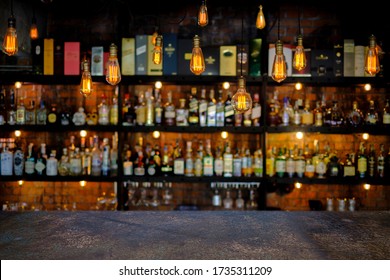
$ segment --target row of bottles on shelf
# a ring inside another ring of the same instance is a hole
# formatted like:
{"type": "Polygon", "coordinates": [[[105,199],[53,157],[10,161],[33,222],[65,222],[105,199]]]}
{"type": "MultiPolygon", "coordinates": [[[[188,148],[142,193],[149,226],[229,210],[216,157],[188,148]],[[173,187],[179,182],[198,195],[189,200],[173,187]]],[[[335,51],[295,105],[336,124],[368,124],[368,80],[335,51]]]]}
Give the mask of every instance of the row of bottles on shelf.
{"type": "Polygon", "coordinates": [[[267,152],[266,165],[266,175],[270,177],[309,178],[346,177],[371,178],[390,178],[390,146],[388,154],[385,151],[384,144],[380,144],[379,151],[375,150],[375,146],[372,142],[367,150],[367,143],[361,142],[357,153],[349,153],[343,158],[339,158],[336,152],[330,150],[330,146],[327,144],[322,152],[319,148],[319,140],[314,140],[314,150],[310,149],[307,143],[304,149],[299,148],[295,144],[293,148],[279,147],[278,149],[274,146],[269,148],[267,152]]]}
{"type": "Polygon", "coordinates": [[[21,176],[25,175],[52,176],[77,176],[81,175],[102,176],[116,176],[118,169],[118,134],[115,132],[112,137],[111,145],[108,138],[104,138],[101,143],[97,135],[90,137],[89,147],[86,147],[86,141],[85,137],[81,137],[80,147],[75,147],[75,136],[70,136],[70,146],[62,148],[62,154],[59,158],[57,149],[53,147],[48,156],[46,143],[41,143],[39,149],[34,149],[34,143],[30,143],[26,152],[20,143],[16,143],[14,138],[1,138],[0,161],[0,176],[21,176]]]}
{"type": "Polygon", "coordinates": [[[278,94],[276,90],[273,97],[268,104],[267,124],[273,126],[289,126],[287,125],[306,126],[311,125],[320,127],[323,126],[329,126],[333,127],[340,126],[345,126],[358,127],[364,125],[376,126],[381,125],[390,125],[390,100],[386,99],[384,107],[380,109],[374,100],[369,100],[367,109],[363,112],[360,108],[362,104],[355,100],[352,103],[352,107],[342,110],[338,100],[333,100],[330,105],[324,99],[316,101],[314,109],[308,98],[304,101],[301,99],[296,99],[293,107],[292,100],[288,97],[284,97],[281,105],[278,99],[278,94]]]}
{"type": "Polygon", "coordinates": [[[250,183],[235,182],[231,183],[221,182],[211,182],[211,188],[213,192],[212,201],[212,205],[214,209],[237,210],[256,210],[258,206],[256,191],[260,186],[260,183],[256,182],[250,183]]]}
{"type": "Polygon", "coordinates": [[[225,142],[224,146],[218,144],[213,151],[210,139],[206,139],[205,143],[200,139],[196,143],[190,140],[185,141],[185,151],[177,139],[175,145],[165,143],[161,151],[159,143],[153,146],[148,142],[145,146],[141,136],[132,150],[126,143],[124,150],[123,163],[123,175],[148,176],[163,175],[161,176],[180,175],[190,177],[212,176],[235,177],[263,177],[263,157],[260,147],[253,152],[247,147],[236,147],[234,152],[229,141],[225,142]],[[197,144],[197,148],[195,150],[195,144],[197,144]]]}
{"type": "Polygon", "coordinates": [[[0,125],[8,124],[9,125],[61,125],[65,126],[73,124],[77,126],[86,124],[91,125],[114,125],[118,124],[118,100],[116,94],[112,99],[111,103],[109,103],[107,97],[103,94],[99,104],[87,114],[82,106],[78,108],[77,112],[73,112],[68,108],[64,106],[61,109],[56,103],[52,103],[49,108],[46,106],[45,101],[41,99],[37,107],[35,99],[30,99],[28,105],[26,106],[24,97],[19,97],[16,105],[15,102],[15,91],[11,88],[8,107],[5,101],[6,92],[4,88],[0,91],[0,125]]]}
{"type": "Polygon", "coordinates": [[[254,93],[253,107],[243,114],[234,111],[231,100],[233,94],[228,90],[227,96],[224,100],[222,90],[218,91],[217,97],[214,89],[210,89],[208,97],[205,87],[201,89],[200,97],[196,87],[192,87],[187,98],[179,98],[179,104],[174,104],[172,91],[167,91],[167,101],[164,103],[159,89],[149,89],[138,94],[138,101],[134,104],[130,99],[130,95],[125,93],[125,100],[123,110],[123,126],[157,126],[161,125],[168,126],[189,126],[212,127],[237,126],[244,126],[248,127],[255,126],[260,126],[261,106],[259,102],[259,93],[254,93]]]}

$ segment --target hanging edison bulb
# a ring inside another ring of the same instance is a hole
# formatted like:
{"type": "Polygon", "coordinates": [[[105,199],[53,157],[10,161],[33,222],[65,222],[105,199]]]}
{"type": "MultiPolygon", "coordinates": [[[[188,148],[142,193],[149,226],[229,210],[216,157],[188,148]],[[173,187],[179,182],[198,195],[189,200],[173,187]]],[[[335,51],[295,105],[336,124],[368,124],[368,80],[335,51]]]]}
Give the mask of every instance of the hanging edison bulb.
{"type": "Polygon", "coordinates": [[[380,70],[380,65],[379,60],[376,43],[376,39],[374,35],[369,36],[369,48],[366,55],[365,60],[365,70],[368,74],[373,75],[377,74],[380,70]]]}
{"type": "Polygon", "coordinates": [[[256,24],[256,28],[261,29],[265,28],[266,24],[265,17],[264,18],[263,8],[261,4],[259,7],[259,11],[257,15],[256,24]]]}
{"type": "Polygon", "coordinates": [[[238,80],[238,88],[236,93],[232,96],[231,101],[233,107],[236,112],[241,113],[247,111],[252,108],[252,100],[251,96],[246,90],[245,80],[243,76],[240,76],[238,80]]]}
{"type": "Polygon", "coordinates": [[[196,75],[199,75],[205,71],[205,63],[203,53],[200,47],[200,39],[198,35],[195,35],[193,39],[193,44],[192,55],[190,61],[190,71],[196,75]]]}
{"type": "Polygon", "coordinates": [[[161,64],[162,60],[162,36],[160,35],[158,35],[156,39],[156,43],[153,50],[153,63],[156,64],[161,64]]]}
{"type": "Polygon", "coordinates": [[[30,38],[31,40],[35,40],[38,39],[39,35],[35,16],[33,16],[32,21],[32,23],[30,29],[30,38]]]}
{"type": "Polygon", "coordinates": [[[8,27],[5,34],[2,46],[2,49],[4,53],[10,56],[17,54],[18,50],[18,41],[16,29],[16,20],[13,14],[12,9],[11,11],[11,15],[8,19],[8,27]]]}
{"type": "Polygon", "coordinates": [[[302,35],[298,35],[297,40],[297,45],[295,49],[293,60],[293,66],[296,70],[300,71],[306,68],[306,54],[303,45],[303,37],[302,35]]]}
{"type": "Polygon", "coordinates": [[[202,3],[199,9],[198,16],[198,25],[202,27],[206,26],[208,23],[208,13],[206,4],[206,0],[202,0],[202,3]]]}
{"type": "Polygon", "coordinates": [[[272,68],[272,79],[276,81],[276,82],[280,82],[286,79],[287,75],[287,68],[285,58],[283,52],[283,44],[281,40],[277,40],[274,60],[272,68]]]}
{"type": "Polygon", "coordinates": [[[121,73],[119,64],[117,56],[117,47],[113,42],[110,46],[109,53],[109,57],[106,66],[106,80],[109,84],[113,85],[117,85],[121,80],[121,73]]]}
{"type": "Polygon", "coordinates": [[[92,79],[89,64],[88,60],[84,60],[83,63],[83,71],[80,84],[80,93],[86,97],[90,96],[91,95],[93,91],[92,86],[92,79]]]}

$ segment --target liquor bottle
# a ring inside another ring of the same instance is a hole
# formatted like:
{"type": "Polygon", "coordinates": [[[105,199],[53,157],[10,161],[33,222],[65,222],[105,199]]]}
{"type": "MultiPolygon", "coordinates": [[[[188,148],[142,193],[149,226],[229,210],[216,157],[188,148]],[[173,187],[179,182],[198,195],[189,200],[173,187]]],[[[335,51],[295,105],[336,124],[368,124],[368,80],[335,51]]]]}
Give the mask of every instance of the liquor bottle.
{"type": "Polygon", "coordinates": [[[161,101],[161,94],[159,90],[160,89],[155,89],[155,93],[154,100],[155,98],[154,109],[154,124],[157,126],[159,126],[163,124],[163,107],[161,101]]]}
{"type": "Polygon", "coordinates": [[[131,159],[131,150],[127,148],[124,159],[123,160],[123,175],[127,176],[132,175],[133,175],[133,161],[131,159]]]}
{"type": "Polygon", "coordinates": [[[242,172],[242,158],[240,152],[240,150],[237,146],[236,151],[233,156],[233,176],[236,177],[241,177],[243,175],[242,172]]]}
{"type": "Polygon", "coordinates": [[[35,159],[33,151],[33,148],[34,144],[32,143],[30,143],[28,147],[28,152],[25,163],[25,173],[28,175],[33,175],[35,172],[35,159]]]}
{"type": "Polygon", "coordinates": [[[187,141],[186,146],[185,166],[185,170],[184,175],[186,176],[190,176],[190,177],[194,176],[194,161],[192,153],[192,141],[187,141]]]}
{"type": "Polygon", "coordinates": [[[185,169],[185,163],[181,147],[180,146],[179,141],[177,138],[176,143],[174,148],[173,157],[173,173],[176,175],[184,175],[185,169]]]}
{"type": "Polygon", "coordinates": [[[258,177],[263,177],[263,156],[262,151],[261,149],[257,149],[254,153],[253,164],[253,171],[255,176],[258,177]]]}
{"type": "Polygon", "coordinates": [[[179,108],[176,108],[176,126],[187,126],[189,125],[188,120],[189,112],[187,107],[186,109],[186,99],[179,99],[180,104],[179,108]]]}
{"type": "Polygon", "coordinates": [[[303,153],[305,160],[305,169],[304,176],[308,178],[313,178],[315,174],[315,165],[313,159],[313,154],[311,150],[308,145],[309,144],[306,144],[304,150],[304,155],[303,153]]]}
{"type": "Polygon", "coordinates": [[[13,175],[13,168],[14,164],[13,159],[13,154],[10,150],[8,146],[9,145],[4,145],[3,148],[2,152],[0,154],[1,161],[0,164],[1,168],[0,169],[0,174],[3,176],[9,176],[13,175]]]}
{"type": "Polygon", "coordinates": [[[146,105],[145,112],[145,125],[148,126],[154,126],[154,98],[152,95],[152,94],[151,90],[149,90],[145,92],[145,100],[146,98],[145,105],[146,105]]]}
{"type": "Polygon", "coordinates": [[[369,103],[369,107],[365,115],[365,124],[368,125],[375,125],[379,124],[379,115],[376,109],[374,100],[370,100],[369,103]]]}
{"type": "Polygon", "coordinates": [[[167,126],[175,126],[176,124],[176,110],[175,106],[172,101],[172,93],[170,90],[167,94],[167,101],[164,105],[164,124],[167,126]]]}
{"type": "Polygon", "coordinates": [[[244,148],[246,149],[242,149],[245,151],[243,156],[242,157],[242,161],[241,166],[242,170],[241,172],[244,177],[251,177],[253,173],[253,160],[249,148],[244,148]]]}
{"type": "Polygon", "coordinates": [[[24,125],[26,120],[26,109],[24,103],[24,98],[20,96],[16,111],[16,124],[20,125],[24,125]]]}
{"type": "Polygon", "coordinates": [[[225,144],[225,149],[223,155],[223,176],[226,177],[232,177],[233,175],[233,155],[231,152],[230,142],[227,141],[225,144]]]}
{"type": "Polygon", "coordinates": [[[188,122],[191,126],[195,125],[199,125],[199,103],[197,97],[197,89],[196,87],[192,87],[191,90],[191,94],[189,98],[188,122]]]}
{"type": "Polygon", "coordinates": [[[245,206],[245,201],[244,201],[241,188],[238,188],[237,193],[237,198],[235,200],[235,208],[238,210],[244,210],[245,206]]]}
{"type": "Polygon", "coordinates": [[[56,104],[52,104],[51,107],[50,111],[47,115],[47,124],[52,125],[56,125],[58,123],[59,119],[58,117],[57,106],[56,104]]]}
{"type": "Polygon", "coordinates": [[[43,101],[41,98],[39,107],[36,113],[36,124],[41,125],[46,125],[47,119],[47,110],[45,106],[44,99],[43,101]]]}
{"type": "Polygon", "coordinates": [[[103,138],[102,156],[101,173],[104,176],[109,176],[110,174],[110,150],[109,139],[107,138],[103,138]]]}
{"type": "Polygon", "coordinates": [[[343,176],[346,177],[355,177],[356,173],[355,160],[355,156],[352,152],[351,154],[347,154],[346,157],[345,161],[343,165],[343,176]]]}
{"type": "Polygon", "coordinates": [[[13,157],[13,165],[14,175],[18,176],[22,176],[24,171],[24,153],[20,144],[18,144],[15,149],[15,151],[13,157]]]}
{"type": "Polygon", "coordinates": [[[275,155],[276,147],[271,147],[267,150],[266,161],[266,175],[269,177],[273,177],[275,174],[275,155]]]}
{"type": "Polygon", "coordinates": [[[371,142],[368,154],[367,165],[368,163],[368,171],[367,173],[368,177],[375,177],[376,173],[376,154],[374,146],[373,142],[372,144],[371,142]]]}
{"type": "Polygon", "coordinates": [[[84,111],[85,111],[83,107],[79,107],[77,112],[73,114],[72,121],[74,125],[79,126],[85,125],[87,120],[87,116],[84,111]]]}
{"type": "Polygon", "coordinates": [[[314,125],[318,127],[323,126],[323,113],[322,108],[320,103],[321,102],[317,100],[316,102],[316,106],[313,111],[314,119],[314,125]]]}
{"type": "Polygon", "coordinates": [[[358,174],[360,178],[364,178],[367,176],[367,172],[368,162],[367,157],[365,153],[365,149],[364,142],[361,142],[359,148],[357,159],[357,168],[358,174]]]}
{"type": "Polygon", "coordinates": [[[10,125],[15,125],[16,123],[16,116],[15,99],[15,93],[14,89],[11,89],[10,92],[10,107],[7,114],[7,123],[10,125]]]}
{"type": "MultiPolygon", "coordinates": [[[[227,98],[225,102],[224,107],[225,126],[234,126],[234,110],[233,106],[231,102],[232,93],[233,92],[229,91],[227,93],[227,98]]],[[[253,109],[252,112],[253,114],[253,109]]]]}
{"type": "Polygon", "coordinates": [[[268,107],[267,120],[267,124],[271,126],[278,126],[281,122],[280,114],[279,113],[280,109],[280,105],[277,97],[278,93],[276,90],[273,97],[270,101],[267,106],[268,107]]]}
{"type": "MultiPolygon", "coordinates": [[[[213,190],[212,202],[212,206],[217,209],[221,207],[222,205],[222,200],[221,195],[218,188],[219,186],[214,187],[214,186],[211,187],[215,190],[213,190]]],[[[212,184],[214,184],[213,182],[212,184]]]]}
{"type": "Polygon", "coordinates": [[[294,111],[289,101],[288,97],[284,97],[283,100],[283,105],[281,109],[280,114],[281,124],[279,124],[283,126],[287,126],[292,122],[294,115],[294,111]]]}
{"type": "Polygon", "coordinates": [[[290,148],[286,159],[286,172],[289,178],[293,178],[295,174],[295,166],[294,153],[292,148],[290,148]]]}
{"type": "Polygon", "coordinates": [[[222,176],[223,174],[223,168],[224,164],[223,161],[222,148],[218,145],[215,150],[215,156],[213,166],[213,174],[215,174],[215,176],[222,176]]]}
{"type": "Polygon", "coordinates": [[[251,111],[251,115],[252,125],[253,126],[257,127],[260,126],[261,108],[259,93],[254,93],[253,103],[253,107],[251,111]]]}
{"type": "Polygon", "coordinates": [[[147,175],[152,176],[157,175],[157,165],[154,158],[157,149],[158,151],[160,147],[153,149],[152,150],[149,144],[147,144],[145,150],[145,164],[146,174],[149,174],[147,175]]]}
{"type": "Polygon", "coordinates": [[[38,151],[37,158],[35,164],[35,170],[37,175],[44,175],[46,172],[46,157],[47,159],[46,150],[46,145],[45,143],[41,143],[41,148],[39,153],[38,151]]]}
{"type": "Polygon", "coordinates": [[[297,177],[301,178],[304,176],[306,168],[306,161],[304,156],[303,155],[303,150],[301,147],[299,150],[298,148],[298,153],[295,157],[295,170],[297,177]]]}
{"type": "Polygon", "coordinates": [[[118,100],[116,96],[115,95],[112,99],[112,103],[109,109],[109,121],[110,125],[117,125],[119,120],[119,115],[118,100]]]}
{"type": "Polygon", "coordinates": [[[112,176],[116,176],[118,172],[118,134],[116,131],[112,136],[112,146],[110,150],[110,172],[112,176]]]}
{"type": "Polygon", "coordinates": [[[314,123],[314,117],[313,112],[310,107],[310,101],[311,100],[307,99],[305,100],[305,104],[301,114],[302,119],[301,120],[301,124],[304,125],[313,125],[314,123]]]}
{"type": "Polygon", "coordinates": [[[0,92],[0,125],[4,125],[6,123],[7,119],[6,105],[5,100],[5,90],[3,87],[0,92]]]}
{"type": "Polygon", "coordinates": [[[70,108],[66,106],[65,108],[64,106],[60,114],[60,121],[61,125],[65,126],[70,125],[71,121],[71,117],[70,108]]]}
{"type": "Polygon", "coordinates": [[[146,105],[143,92],[140,92],[138,96],[138,102],[136,106],[135,105],[136,120],[136,124],[140,126],[146,125],[145,124],[146,120],[146,105]]]}
{"type": "Polygon", "coordinates": [[[225,105],[222,99],[222,90],[220,90],[218,96],[218,100],[216,106],[216,126],[219,127],[223,127],[225,124],[225,114],[224,116],[225,110],[225,105]]]}
{"type": "Polygon", "coordinates": [[[215,92],[214,89],[211,89],[209,95],[209,99],[207,110],[207,125],[208,127],[212,127],[216,126],[216,101],[214,96],[215,92]]]}
{"type": "Polygon", "coordinates": [[[286,159],[284,151],[284,149],[280,147],[277,155],[275,159],[275,170],[276,174],[279,178],[283,178],[285,176],[286,172],[286,159]]]}
{"type": "MultiPolygon", "coordinates": [[[[333,154],[329,156],[329,159],[327,163],[326,162],[324,159],[324,163],[326,163],[326,170],[329,177],[335,177],[339,176],[340,173],[341,175],[340,169],[340,165],[338,156],[334,153],[333,154]]],[[[354,167],[352,163],[351,161],[351,166],[354,167]]],[[[354,171],[353,173],[355,173],[354,171]]]]}
{"type": "Polygon", "coordinates": [[[207,138],[206,143],[205,154],[203,157],[203,176],[213,176],[214,174],[214,159],[211,148],[211,140],[207,138]]]}
{"type": "Polygon", "coordinates": [[[98,124],[103,125],[108,125],[109,123],[109,106],[108,106],[105,94],[102,94],[101,101],[101,102],[98,106],[98,124]]]}
{"type": "Polygon", "coordinates": [[[386,126],[390,125],[390,99],[386,99],[386,101],[385,105],[383,109],[382,120],[382,124],[386,126]]]}
{"type": "Polygon", "coordinates": [[[201,97],[199,101],[199,124],[202,128],[203,127],[207,126],[207,109],[208,103],[206,99],[206,90],[207,89],[203,88],[201,90],[201,97]]]}
{"type": "MultiPolygon", "coordinates": [[[[170,176],[173,174],[174,170],[174,160],[172,156],[172,153],[170,153],[169,148],[170,147],[166,144],[165,144],[163,149],[162,162],[161,167],[161,171],[162,175],[166,176],[170,176]]],[[[180,153],[179,151],[178,153],[180,153]]]]}
{"type": "Polygon", "coordinates": [[[82,175],[91,175],[92,169],[92,159],[91,152],[90,148],[85,148],[85,149],[84,153],[81,154],[82,162],[82,166],[83,172],[82,170],[82,175]]]}
{"type": "Polygon", "coordinates": [[[58,161],[56,158],[56,150],[52,150],[49,157],[46,162],[46,175],[49,176],[57,176],[58,172],[58,161]]]}
{"type": "Polygon", "coordinates": [[[358,102],[353,100],[352,109],[347,115],[347,123],[352,126],[355,127],[361,126],[364,122],[364,116],[362,112],[358,107],[358,102]]]}
{"type": "Polygon", "coordinates": [[[390,178],[390,148],[389,146],[389,150],[385,157],[384,168],[384,173],[386,178],[390,178]]]}
{"type": "Polygon", "coordinates": [[[93,148],[91,153],[92,161],[91,167],[92,165],[91,174],[93,176],[100,176],[101,174],[102,156],[102,152],[99,147],[99,140],[97,135],[96,134],[93,138],[93,148]]]}
{"type": "Polygon", "coordinates": [[[228,187],[225,192],[225,196],[222,202],[223,202],[223,205],[224,209],[228,209],[228,210],[233,208],[233,200],[231,196],[231,191],[228,187]]]}
{"type": "Polygon", "coordinates": [[[243,123],[243,113],[238,111],[235,111],[234,120],[234,126],[237,127],[241,127],[243,123]]]}
{"type": "Polygon", "coordinates": [[[30,125],[35,125],[36,123],[36,113],[35,102],[34,100],[30,100],[29,105],[26,109],[25,116],[25,124],[30,125]]]}
{"type": "Polygon", "coordinates": [[[332,126],[340,126],[344,124],[344,115],[338,105],[338,101],[334,99],[333,104],[333,105],[330,111],[330,119],[331,117],[330,124],[332,126]]]}
{"type": "Polygon", "coordinates": [[[203,153],[202,148],[198,148],[198,151],[197,149],[196,154],[194,160],[194,176],[199,177],[203,175],[203,153]]]}
{"type": "Polygon", "coordinates": [[[378,177],[382,178],[385,177],[384,174],[385,156],[384,145],[382,144],[380,144],[380,149],[379,153],[377,157],[377,173],[378,177]]]}
{"type": "Polygon", "coordinates": [[[122,121],[123,126],[134,126],[136,121],[136,116],[135,109],[130,99],[130,95],[129,94],[125,94],[125,98],[124,103],[122,110],[123,118],[123,123],[122,121]]]}
{"type": "Polygon", "coordinates": [[[60,161],[58,165],[58,172],[60,176],[68,176],[70,172],[69,158],[68,154],[68,150],[66,147],[62,149],[62,155],[60,161]]]}

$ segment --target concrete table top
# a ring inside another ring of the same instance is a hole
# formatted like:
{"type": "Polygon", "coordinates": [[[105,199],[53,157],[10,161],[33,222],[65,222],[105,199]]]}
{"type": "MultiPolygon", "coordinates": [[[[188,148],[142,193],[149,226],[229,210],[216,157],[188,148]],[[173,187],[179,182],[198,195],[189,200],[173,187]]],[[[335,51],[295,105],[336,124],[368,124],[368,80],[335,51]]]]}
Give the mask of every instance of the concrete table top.
{"type": "Polygon", "coordinates": [[[78,211],[74,212],[58,211],[50,212],[0,212],[0,256],[2,260],[63,260],[67,259],[84,260],[165,260],[169,259],[184,260],[239,260],[261,259],[268,260],[347,260],[390,259],[390,211],[348,212],[307,211],[297,212],[271,211],[140,211],[78,211]]]}

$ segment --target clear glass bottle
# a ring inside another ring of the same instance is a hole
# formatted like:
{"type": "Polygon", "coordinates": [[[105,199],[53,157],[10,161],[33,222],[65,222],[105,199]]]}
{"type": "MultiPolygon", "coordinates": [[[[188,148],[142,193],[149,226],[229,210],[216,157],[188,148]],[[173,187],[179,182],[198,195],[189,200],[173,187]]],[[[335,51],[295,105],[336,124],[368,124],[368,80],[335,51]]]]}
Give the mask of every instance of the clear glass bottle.
{"type": "Polygon", "coordinates": [[[13,168],[14,164],[13,159],[13,152],[9,149],[8,145],[4,145],[3,148],[2,152],[0,153],[1,163],[0,174],[3,176],[12,176],[13,174],[13,168]]]}
{"type": "Polygon", "coordinates": [[[252,125],[253,126],[257,127],[260,126],[261,108],[259,93],[254,93],[253,102],[253,107],[251,111],[251,115],[252,125]]]}
{"type": "Polygon", "coordinates": [[[173,173],[176,175],[184,175],[185,169],[185,163],[181,147],[180,146],[179,140],[177,138],[176,143],[174,148],[173,157],[173,173]]]}
{"type": "Polygon", "coordinates": [[[207,109],[208,103],[206,99],[206,90],[207,89],[203,88],[201,90],[201,96],[199,100],[199,124],[202,128],[203,127],[207,126],[207,109]]]}
{"type": "Polygon", "coordinates": [[[24,157],[24,153],[20,144],[18,144],[15,149],[15,151],[13,155],[13,165],[14,175],[17,176],[22,176],[24,171],[24,163],[25,159],[24,157]]]}
{"type": "Polygon", "coordinates": [[[263,177],[263,156],[262,151],[261,149],[257,149],[254,153],[253,164],[253,171],[255,176],[258,177],[263,177]]]}
{"type": "Polygon", "coordinates": [[[164,105],[164,124],[167,126],[175,126],[176,124],[176,110],[175,106],[172,101],[172,93],[170,90],[167,94],[167,101],[164,105]]]}
{"type": "Polygon", "coordinates": [[[39,107],[37,111],[36,123],[39,125],[46,125],[47,119],[47,111],[44,100],[43,101],[41,98],[39,107]]]}
{"type": "Polygon", "coordinates": [[[288,154],[286,158],[286,172],[289,178],[293,178],[295,174],[295,164],[294,153],[292,148],[290,148],[288,154]]]}
{"type": "Polygon", "coordinates": [[[44,175],[46,172],[46,161],[47,157],[46,152],[46,144],[42,142],[40,152],[38,152],[35,164],[35,170],[37,175],[44,175]]]}
{"type": "Polygon", "coordinates": [[[186,146],[185,166],[185,170],[184,175],[187,176],[191,177],[194,176],[194,159],[192,153],[192,141],[187,141],[186,146]]]}
{"type": "Polygon", "coordinates": [[[364,122],[364,116],[361,110],[359,109],[357,101],[353,101],[352,108],[352,109],[347,115],[347,120],[348,124],[354,127],[356,127],[361,126],[364,122]]]}
{"type": "Polygon", "coordinates": [[[368,125],[375,125],[379,124],[379,115],[377,109],[376,109],[374,100],[370,100],[369,102],[369,106],[368,110],[365,115],[365,124],[368,125]]]}
{"type": "Polygon", "coordinates": [[[63,148],[62,151],[62,155],[60,161],[58,165],[58,172],[60,176],[68,176],[70,171],[70,166],[69,161],[68,150],[67,148],[63,148]]]}
{"type": "Polygon", "coordinates": [[[33,149],[34,143],[30,143],[28,147],[28,152],[25,163],[25,173],[28,175],[33,175],[35,172],[35,155],[33,151],[33,149]]]}
{"type": "MultiPolygon", "coordinates": [[[[232,96],[232,92],[230,91],[227,92],[227,97],[225,101],[224,108],[225,126],[234,126],[234,114],[235,114],[233,106],[231,100],[232,96]]],[[[252,111],[253,113],[253,110],[252,111]]]]}
{"type": "Polygon", "coordinates": [[[155,89],[155,94],[154,99],[155,97],[154,110],[154,124],[157,126],[159,126],[163,124],[163,107],[161,101],[161,94],[159,90],[157,89],[155,89]]]}
{"type": "Polygon", "coordinates": [[[148,126],[153,126],[155,125],[154,121],[155,119],[154,115],[155,111],[154,110],[154,98],[152,94],[152,90],[150,88],[149,90],[145,92],[145,107],[146,105],[145,112],[145,125],[148,126]]]}
{"type": "Polygon", "coordinates": [[[24,103],[24,98],[20,96],[16,111],[16,124],[20,125],[24,125],[26,120],[26,109],[24,103]]]}
{"type": "Polygon", "coordinates": [[[314,119],[314,125],[318,127],[324,126],[323,125],[323,113],[322,108],[320,103],[321,102],[317,100],[316,102],[316,106],[313,111],[314,119]]]}
{"type": "Polygon", "coordinates": [[[231,151],[230,142],[227,141],[225,144],[225,150],[223,154],[223,176],[226,177],[232,177],[233,175],[233,155],[231,151]]]}
{"type": "Polygon", "coordinates": [[[306,168],[306,161],[304,156],[303,155],[303,150],[301,147],[299,150],[298,148],[298,153],[296,157],[295,158],[295,170],[297,177],[301,178],[304,176],[306,168]]]}
{"type": "Polygon", "coordinates": [[[117,125],[119,120],[119,115],[118,100],[116,96],[115,95],[112,99],[112,103],[109,109],[109,121],[110,125],[117,125]]]}
{"type": "Polygon", "coordinates": [[[7,123],[10,125],[15,125],[16,123],[16,116],[15,99],[15,93],[14,89],[11,89],[10,92],[9,109],[7,113],[7,123]]]}
{"type": "Polygon", "coordinates": [[[277,155],[275,159],[275,171],[277,176],[281,178],[282,178],[285,176],[286,172],[286,159],[284,151],[284,149],[280,147],[277,155]]]}
{"type": "Polygon", "coordinates": [[[387,126],[390,125],[390,99],[386,99],[385,105],[383,109],[382,120],[383,125],[387,126]]]}
{"type": "Polygon", "coordinates": [[[109,107],[107,103],[107,99],[105,95],[103,94],[101,98],[101,102],[98,106],[98,124],[103,125],[108,125],[110,120],[109,117],[109,107]]]}
{"type": "Polygon", "coordinates": [[[223,175],[224,161],[223,162],[222,148],[218,145],[216,148],[215,154],[214,165],[214,172],[215,176],[221,176],[223,175]]]}
{"type": "Polygon", "coordinates": [[[26,109],[25,116],[25,124],[30,125],[35,125],[36,123],[36,115],[35,100],[30,100],[29,105],[26,109]]]}
{"type": "Polygon", "coordinates": [[[179,100],[180,104],[179,108],[176,108],[176,126],[188,126],[188,108],[186,108],[186,99],[181,99],[179,100]]]}
{"type": "Polygon", "coordinates": [[[99,176],[101,175],[102,157],[102,152],[99,147],[99,140],[97,135],[96,134],[93,138],[93,148],[91,153],[92,161],[91,167],[92,165],[91,174],[93,176],[99,176]]]}
{"type": "Polygon", "coordinates": [[[214,159],[211,148],[211,140],[207,138],[206,143],[205,153],[202,160],[203,162],[203,176],[213,176],[214,174],[214,159]]]}
{"type": "Polygon", "coordinates": [[[229,210],[233,208],[233,200],[231,196],[231,190],[228,188],[226,188],[225,192],[225,196],[223,200],[223,205],[224,209],[228,209],[229,210]]]}
{"type": "Polygon", "coordinates": [[[357,171],[360,178],[364,178],[367,177],[368,163],[367,154],[366,156],[365,150],[366,148],[363,141],[360,144],[358,153],[357,158],[357,171]]]}
{"type": "Polygon", "coordinates": [[[242,172],[242,157],[240,151],[240,150],[237,146],[236,151],[233,156],[233,176],[236,177],[241,177],[243,175],[242,172]]]}
{"type": "Polygon", "coordinates": [[[207,125],[208,127],[212,127],[216,126],[216,103],[215,96],[214,98],[215,93],[214,89],[211,89],[209,95],[209,100],[207,110],[207,125]]]}
{"type": "Polygon", "coordinates": [[[302,125],[313,125],[314,123],[314,116],[313,112],[310,107],[310,101],[311,100],[307,99],[305,100],[305,104],[301,114],[302,117],[301,122],[302,125]]]}
{"type": "Polygon", "coordinates": [[[217,127],[221,127],[225,126],[225,105],[222,98],[222,90],[220,90],[218,96],[218,100],[216,106],[216,125],[217,127]]]}
{"type": "Polygon", "coordinates": [[[47,160],[46,165],[46,175],[49,176],[57,176],[58,174],[58,161],[56,158],[56,150],[52,150],[50,154],[50,156],[47,160]]]}

